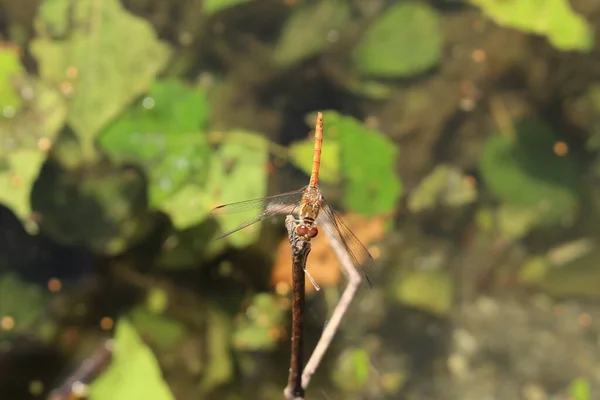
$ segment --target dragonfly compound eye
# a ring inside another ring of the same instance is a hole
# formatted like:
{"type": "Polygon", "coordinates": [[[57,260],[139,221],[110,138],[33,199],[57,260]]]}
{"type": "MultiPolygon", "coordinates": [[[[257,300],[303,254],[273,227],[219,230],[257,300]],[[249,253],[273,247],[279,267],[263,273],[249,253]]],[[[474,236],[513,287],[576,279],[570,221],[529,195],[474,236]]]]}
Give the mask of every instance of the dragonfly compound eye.
{"type": "Polygon", "coordinates": [[[313,238],[318,235],[318,228],[316,227],[311,227],[308,231],[307,236],[312,239],[313,238]]]}
{"type": "Polygon", "coordinates": [[[296,228],[296,232],[299,236],[304,237],[308,235],[309,230],[306,226],[306,225],[301,224],[303,225],[298,225],[296,228]]]}

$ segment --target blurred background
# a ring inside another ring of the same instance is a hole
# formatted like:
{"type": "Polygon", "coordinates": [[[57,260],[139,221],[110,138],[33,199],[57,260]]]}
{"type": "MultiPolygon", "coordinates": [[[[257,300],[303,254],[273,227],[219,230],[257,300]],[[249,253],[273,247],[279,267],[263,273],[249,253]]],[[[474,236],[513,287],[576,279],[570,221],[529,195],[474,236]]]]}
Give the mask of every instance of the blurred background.
{"type": "MultiPolygon", "coordinates": [[[[375,261],[366,271],[374,286],[362,285],[307,391],[307,399],[511,399],[600,399],[600,51],[594,31],[600,24],[600,0],[0,0],[0,398],[4,400],[47,399],[57,400],[282,399],[289,366],[291,265],[283,218],[274,218],[217,241],[210,240],[253,215],[210,216],[213,206],[296,190],[308,183],[316,112],[323,111],[325,120],[321,183],[322,192],[372,254],[375,261]]],[[[314,240],[307,266],[323,290],[307,285],[306,354],[307,359],[347,283],[323,233],[314,240]]]]}

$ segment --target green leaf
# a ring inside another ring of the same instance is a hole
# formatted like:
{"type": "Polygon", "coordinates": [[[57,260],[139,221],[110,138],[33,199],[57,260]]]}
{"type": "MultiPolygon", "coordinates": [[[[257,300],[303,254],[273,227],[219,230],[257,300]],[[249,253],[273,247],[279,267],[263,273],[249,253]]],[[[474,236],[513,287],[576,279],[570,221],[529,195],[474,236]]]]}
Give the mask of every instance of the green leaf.
{"type": "Polygon", "coordinates": [[[420,212],[426,210],[431,210],[438,206],[459,207],[474,202],[477,198],[478,193],[474,186],[467,183],[459,170],[446,165],[438,165],[432,172],[421,181],[418,187],[413,190],[408,199],[408,209],[412,212],[420,212]]]}
{"type": "Polygon", "coordinates": [[[210,15],[215,14],[227,8],[234,6],[238,4],[245,3],[252,0],[203,0],[202,3],[205,15],[210,15]]]}
{"type": "Polygon", "coordinates": [[[0,113],[5,114],[7,110],[6,107],[12,107],[14,113],[20,110],[22,103],[21,97],[15,87],[13,80],[25,74],[24,69],[20,61],[19,55],[16,49],[8,47],[0,47],[0,113]]]}
{"type": "Polygon", "coordinates": [[[443,37],[440,25],[439,15],[429,6],[423,3],[409,1],[398,3],[392,6],[369,27],[364,36],[354,50],[353,57],[356,68],[365,75],[381,77],[406,77],[421,73],[435,66],[440,60],[442,55],[443,37]]]}
{"type": "Polygon", "coordinates": [[[14,321],[14,327],[10,330],[4,330],[0,327],[0,339],[4,339],[17,334],[31,332],[44,313],[47,304],[51,297],[50,293],[46,291],[39,286],[25,282],[19,278],[16,274],[10,273],[4,273],[0,275],[0,320],[4,317],[11,317],[14,321]]]}
{"type": "Polygon", "coordinates": [[[145,167],[150,176],[149,188],[150,204],[157,207],[190,182],[203,184],[207,176],[210,149],[204,131],[210,116],[208,100],[203,91],[189,88],[176,79],[168,79],[154,84],[144,99],[129,109],[120,117],[107,127],[99,139],[100,143],[113,159],[121,162],[136,161],[145,167]]]}
{"type": "MultiPolygon", "coordinates": [[[[340,145],[338,139],[324,133],[324,140],[321,158],[321,164],[319,174],[319,181],[327,183],[336,184],[340,182],[341,175],[340,166],[340,145]]],[[[314,148],[314,139],[311,138],[306,140],[292,144],[289,148],[290,156],[290,161],[309,176],[311,172],[314,148]]]]}
{"type": "Polygon", "coordinates": [[[516,137],[514,141],[507,135],[496,135],[489,138],[482,152],[480,167],[483,179],[493,194],[510,205],[528,209],[540,216],[539,222],[554,223],[572,215],[578,202],[581,183],[577,165],[570,154],[559,156],[553,152],[553,148],[558,139],[547,123],[537,120],[527,119],[519,122],[516,127],[516,137]]]}
{"type": "Polygon", "coordinates": [[[0,202],[11,209],[17,215],[24,220],[28,218],[31,214],[30,193],[33,184],[38,175],[40,168],[46,157],[45,153],[39,150],[15,150],[7,155],[5,160],[6,164],[0,167],[0,202]]]}
{"type": "Polygon", "coordinates": [[[319,53],[331,43],[330,37],[332,33],[337,34],[350,20],[350,4],[344,0],[324,0],[313,4],[300,5],[295,8],[293,14],[286,23],[273,53],[274,62],[281,67],[286,67],[319,53]]]}
{"type": "Polygon", "coordinates": [[[332,111],[323,112],[324,120],[324,129],[328,136],[337,137],[340,145],[341,169],[346,180],[345,197],[347,206],[354,211],[367,215],[374,215],[392,211],[395,207],[402,190],[402,184],[395,172],[395,166],[398,151],[396,145],[381,133],[370,129],[352,117],[346,117],[332,111]]]}
{"type": "Polygon", "coordinates": [[[275,348],[280,338],[272,333],[280,330],[285,316],[288,310],[286,303],[281,297],[265,293],[261,293],[254,296],[248,309],[244,311],[243,315],[236,319],[234,327],[233,340],[234,347],[239,350],[246,351],[260,351],[271,350],[275,348]]]}
{"type": "MultiPolygon", "coordinates": [[[[220,147],[211,154],[208,176],[204,186],[195,183],[191,183],[186,185],[164,201],[160,206],[162,210],[168,213],[177,229],[184,229],[203,221],[207,216],[209,211],[217,205],[265,197],[267,188],[266,180],[268,155],[268,142],[265,138],[253,133],[242,131],[234,131],[226,134],[224,141],[220,147]]],[[[243,247],[255,241],[260,230],[260,224],[255,224],[246,228],[243,233],[228,236],[227,240],[235,246],[243,247]]],[[[246,220],[258,214],[261,210],[253,210],[246,213],[238,213],[219,217],[218,221],[223,231],[229,230],[234,228],[246,220]]]]}
{"type": "Polygon", "coordinates": [[[69,108],[68,121],[81,141],[86,159],[94,159],[94,139],[101,129],[135,98],[145,92],[168,61],[170,54],[168,45],[159,41],[150,23],[126,11],[119,0],[79,0],[75,2],[68,0],[49,0],[42,3],[36,21],[39,37],[31,43],[31,50],[38,62],[40,75],[44,80],[56,84],[69,82],[73,87],[69,108]],[[67,77],[67,71],[76,71],[76,77],[67,77]],[[61,25],[68,22],[71,27],[67,29],[61,25]],[[56,37],[57,31],[66,35],[56,37]]]}
{"type": "Polygon", "coordinates": [[[171,400],[175,399],[168,386],[164,380],[159,366],[151,350],[144,344],[131,323],[122,318],[117,324],[115,336],[115,346],[110,366],[104,373],[89,386],[89,394],[90,400],[129,400],[134,399],[157,400],[171,400]]]}
{"type": "Polygon", "coordinates": [[[500,25],[517,29],[527,32],[547,36],[551,44],[561,50],[577,50],[587,52],[591,50],[594,44],[593,32],[591,27],[585,19],[572,10],[568,0],[471,0],[472,3],[478,6],[492,19],[500,25]]]}

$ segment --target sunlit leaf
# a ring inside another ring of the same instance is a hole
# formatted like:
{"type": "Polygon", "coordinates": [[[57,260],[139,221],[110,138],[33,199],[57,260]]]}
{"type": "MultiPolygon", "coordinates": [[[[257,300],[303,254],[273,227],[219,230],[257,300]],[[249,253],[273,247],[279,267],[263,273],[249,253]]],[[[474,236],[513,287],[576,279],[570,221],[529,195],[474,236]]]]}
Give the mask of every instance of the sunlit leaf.
{"type": "Polygon", "coordinates": [[[335,112],[324,112],[324,118],[325,130],[327,134],[338,138],[340,146],[341,170],[346,181],[345,194],[346,205],[352,210],[362,214],[371,215],[388,212],[394,209],[402,190],[402,184],[395,172],[396,159],[398,153],[397,146],[381,133],[368,128],[354,118],[343,116],[335,112]]]}
{"type": "Polygon", "coordinates": [[[151,87],[146,97],[128,110],[105,129],[99,139],[101,144],[114,160],[122,162],[134,161],[144,166],[150,177],[149,187],[150,205],[157,207],[190,182],[203,184],[207,176],[209,164],[209,147],[204,130],[209,119],[209,105],[205,93],[201,90],[189,88],[177,80],[160,81],[151,87]]]}
{"type": "Polygon", "coordinates": [[[31,50],[38,62],[40,75],[43,79],[56,85],[62,84],[63,88],[72,87],[68,121],[81,140],[86,158],[94,158],[94,139],[101,129],[135,98],[146,91],[166,64],[170,54],[169,46],[159,41],[149,22],[126,11],[120,0],[79,0],[75,2],[68,0],[49,0],[42,3],[35,23],[39,35],[31,44],[31,50]],[[69,28],[63,27],[66,22],[69,28]]]}
{"type": "Polygon", "coordinates": [[[471,0],[471,2],[481,8],[483,12],[500,25],[519,29],[523,31],[547,36],[551,44],[560,50],[569,50],[590,51],[594,43],[593,32],[591,27],[584,18],[573,11],[568,0],[471,0]]]}
{"type": "Polygon", "coordinates": [[[16,89],[13,81],[15,77],[19,77],[24,74],[24,69],[20,61],[20,57],[16,48],[6,47],[0,47],[0,114],[6,115],[8,111],[11,115],[17,112],[21,108],[22,102],[21,96],[16,89]],[[12,107],[11,113],[6,107],[7,107],[12,107]]]}
{"type": "Polygon", "coordinates": [[[245,3],[252,0],[202,0],[202,4],[205,14],[210,15],[215,14],[227,8],[234,6],[238,4],[245,3]]]}
{"type": "Polygon", "coordinates": [[[14,211],[21,219],[25,219],[31,214],[30,193],[32,185],[38,175],[41,166],[46,156],[41,150],[16,150],[8,154],[4,160],[5,164],[0,167],[0,202],[14,211]]]}
{"type": "MultiPolygon", "coordinates": [[[[340,147],[338,139],[328,135],[324,137],[319,174],[319,180],[323,182],[334,184],[339,183],[341,179],[340,162],[340,147]]],[[[312,168],[314,145],[314,139],[310,138],[303,141],[294,143],[289,147],[290,155],[290,161],[308,175],[310,175],[312,168]]]]}
{"type": "Polygon", "coordinates": [[[381,77],[400,77],[414,75],[425,71],[433,67],[440,61],[442,54],[443,36],[440,25],[440,18],[436,11],[425,3],[408,1],[395,3],[385,12],[368,29],[359,43],[354,50],[353,57],[356,68],[365,75],[381,77]]]}
{"type": "Polygon", "coordinates": [[[480,167],[483,179],[493,194],[508,204],[523,209],[527,208],[537,215],[540,223],[553,223],[572,216],[578,202],[581,183],[577,165],[571,154],[559,155],[554,153],[553,148],[558,139],[548,125],[542,121],[526,119],[516,124],[516,137],[513,141],[508,135],[496,135],[489,138],[483,150],[480,167]]]}
{"type": "Polygon", "coordinates": [[[89,394],[90,400],[127,400],[136,399],[159,400],[174,400],[174,397],[163,378],[159,365],[151,351],[142,341],[132,324],[124,319],[120,319],[117,324],[115,336],[115,347],[109,368],[89,386],[89,394]]]}
{"type": "MultiPolygon", "coordinates": [[[[229,134],[227,139],[211,157],[211,167],[207,187],[209,198],[213,206],[240,201],[266,197],[267,183],[268,140],[254,133],[239,131],[234,131],[229,134]]],[[[254,242],[260,231],[260,224],[253,224],[242,232],[228,236],[227,240],[233,245],[242,247],[254,242]]],[[[248,212],[220,217],[218,221],[223,231],[227,231],[236,227],[241,223],[255,215],[248,212]]]]}
{"type": "Polygon", "coordinates": [[[331,42],[330,35],[339,35],[339,31],[350,21],[350,4],[343,0],[324,0],[310,4],[299,3],[286,23],[273,53],[275,63],[281,67],[285,67],[316,54],[325,48],[331,42]]]}

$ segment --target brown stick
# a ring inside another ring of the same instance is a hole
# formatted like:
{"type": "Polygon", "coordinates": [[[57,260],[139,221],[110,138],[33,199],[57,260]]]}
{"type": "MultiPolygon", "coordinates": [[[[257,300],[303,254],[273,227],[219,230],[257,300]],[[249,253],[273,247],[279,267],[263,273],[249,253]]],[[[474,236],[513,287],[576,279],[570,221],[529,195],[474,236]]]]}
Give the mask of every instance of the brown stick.
{"type": "Polygon", "coordinates": [[[293,281],[292,322],[292,343],[288,384],[284,392],[286,399],[291,400],[303,400],[305,393],[302,381],[304,342],[304,323],[305,301],[305,267],[307,258],[311,248],[310,242],[300,240],[296,234],[294,218],[291,216],[287,216],[286,221],[286,226],[292,250],[292,258],[293,264],[292,277],[293,281]]]}

